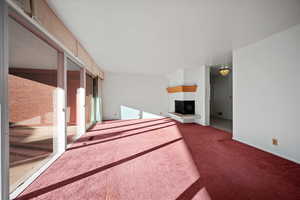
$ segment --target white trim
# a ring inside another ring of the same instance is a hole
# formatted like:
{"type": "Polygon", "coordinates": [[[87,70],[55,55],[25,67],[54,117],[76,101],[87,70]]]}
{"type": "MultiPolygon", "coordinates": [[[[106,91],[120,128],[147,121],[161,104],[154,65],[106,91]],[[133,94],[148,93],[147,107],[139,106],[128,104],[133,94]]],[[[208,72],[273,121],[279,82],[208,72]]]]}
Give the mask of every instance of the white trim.
{"type": "Polygon", "coordinates": [[[103,112],[101,111],[103,110],[102,107],[102,81],[100,77],[97,77],[97,94],[95,102],[95,116],[96,122],[102,123],[103,112]]]}
{"type": "Polygon", "coordinates": [[[210,67],[205,65],[201,69],[202,71],[201,76],[202,74],[202,86],[204,89],[205,90],[201,90],[201,102],[202,117],[200,120],[200,124],[204,126],[209,126],[210,124],[210,67]]]}
{"type": "Polygon", "coordinates": [[[89,123],[91,124],[86,125],[86,130],[87,130],[92,127],[92,126],[96,124],[95,120],[94,122],[89,123]]]}
{"type": "Polygon", "coordinates": [[[260,146],[247,142],[237,138],[233,137],[232,139],[236,141],[250,146],[258,149],[265,152],[272,154],[284,159],[294,162],[298,164],[300,164],[300,161],[285,155],[278,153],[272,151],[265,148],[261,148],[260,146]]]}
{"type": "Polygon", "coordinates": [[[52,163],[60,157],[63,153],[61,151],[61,153],[53,155],[53,157],[41,167],[33,174],[27,179],[25,179],[27,180],[9,195],[10,199],[13,199],[17,197],[24,190],[37,178],[48,168],[50,167],[52,163]]]}
{"type": "Polygon", "coordinates": [[[74,138],[70,144],[67,144],[67,148],[65,149],[67,149],[73,145],[73,143],[77,141],[82,135],[76,135],[76,137],[74,137],[74,138]]]}
{"type": "Polygon", "coordinates": [[[56,101],[56,106],[54,106],[55,111],[56,115],[56,121],[55,126],[56,124],[56,135],[54,145],[54,151],[59,153],[63,153],[66,149],[67,144],[66,127],[66,93],[67,95],[66,88],[66,58],[64,54],[59,52],[58,55],[58,59],[57,64],[58,62],[57,75],[57,82],[56,95],[55,103],[56,101]]]}
{"type": "Polygon", "coordinates": [[[85,91],[86,85],[86,70],[85,68],[81,68],[80,79],[80,88],[77,89],[78,99],[78,116],[77,120],[78,124],[78,136],[82,136],[86,132],[85,115],[85,95],[86,89],[85,91]]]}
{"type": "Polygon", "coordinates": [[[1,145],[0,152],[0,179],[1,177],[0,184],[0,200],[7,200],[9,195],[9,144],[8,123],[7,92],[7,85],[8,63],[8,40],[7,17],[7,5],[4,0],[0,0],[0,147],[1,145]]]}
{"type": "Polygon", "coordinates": [[[84,132],[85,126],[83,122],[84,122],[84,114],[85,116],[84,109],[84,103],[82,99],[82,97],[84,93],[84,89],[82,88],[77,88],[76,93],[76,124],[77,126],[76,137],[79,137],[84,134],[84,132]]]}

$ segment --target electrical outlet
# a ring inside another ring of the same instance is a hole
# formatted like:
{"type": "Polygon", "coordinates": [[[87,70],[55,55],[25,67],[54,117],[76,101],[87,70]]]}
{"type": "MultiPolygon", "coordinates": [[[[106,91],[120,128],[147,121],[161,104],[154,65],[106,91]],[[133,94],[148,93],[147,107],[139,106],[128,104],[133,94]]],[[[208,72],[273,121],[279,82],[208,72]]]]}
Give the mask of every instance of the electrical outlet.
{"type": "Polygon", "coordinates": [[[274,138],[272,140],[272,144],[277,146],[278,144],[278,140],[274,138]]]}

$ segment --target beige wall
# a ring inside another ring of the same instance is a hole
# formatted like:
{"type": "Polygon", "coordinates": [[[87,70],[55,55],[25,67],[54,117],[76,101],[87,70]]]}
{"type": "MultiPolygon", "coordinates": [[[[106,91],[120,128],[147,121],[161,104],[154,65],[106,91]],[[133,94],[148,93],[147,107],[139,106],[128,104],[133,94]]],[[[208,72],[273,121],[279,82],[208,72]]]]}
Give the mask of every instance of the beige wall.
{"type": "Polygon", "coordinates": [[[104,75],[100,68],[93,59],[83,46],[71,32],[55,14],[49,6],[45,0],[32,0],[32,7],[31,9],[33,18],[35,19],[48,31],[76,56],[84,62],[88,71],[94,75],[99,76],[102,80],[104,77],[104,75]]]}

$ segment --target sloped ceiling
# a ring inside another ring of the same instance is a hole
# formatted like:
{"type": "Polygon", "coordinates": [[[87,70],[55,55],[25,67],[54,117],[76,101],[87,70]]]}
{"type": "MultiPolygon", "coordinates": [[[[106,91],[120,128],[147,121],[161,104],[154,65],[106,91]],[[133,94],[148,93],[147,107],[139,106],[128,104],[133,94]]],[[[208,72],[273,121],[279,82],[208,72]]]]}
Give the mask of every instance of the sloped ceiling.
{"type": "Polygon", "coordinates": [[[53,8],[56,13],[79,39],[103,69],[109,71],[148,74],[165,74],[179,68],[192,67],[207,64],[230,63],[232,50],[260,40],[272,34],[286,29],[300,22],[300,0],[294,0],[166,0],[88,0],[63,0],[48,0],[49,5],[53,8]]]}

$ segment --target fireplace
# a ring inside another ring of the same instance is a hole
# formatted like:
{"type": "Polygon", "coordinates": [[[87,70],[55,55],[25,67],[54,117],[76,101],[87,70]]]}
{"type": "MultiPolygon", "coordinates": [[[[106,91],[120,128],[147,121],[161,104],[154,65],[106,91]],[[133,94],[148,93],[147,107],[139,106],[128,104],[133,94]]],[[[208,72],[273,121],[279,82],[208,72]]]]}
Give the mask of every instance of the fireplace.
{"type": "Polygon", "coordinates": [[[175,113],[186,114],[195,114],[195,101],[183,101],[175,100],[175,113]]]}

